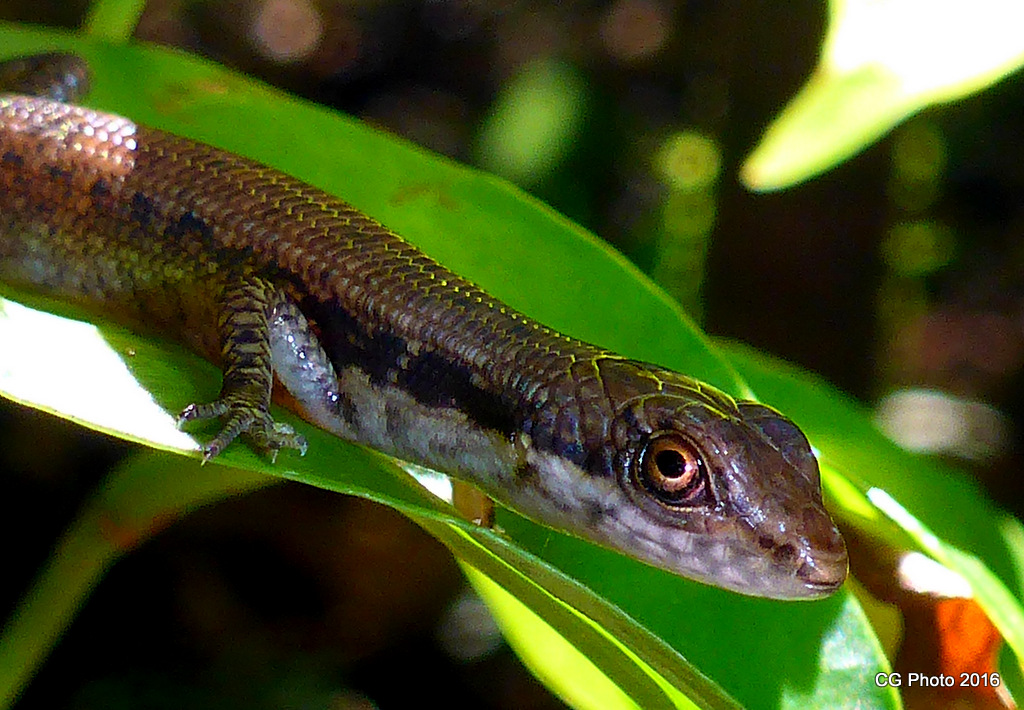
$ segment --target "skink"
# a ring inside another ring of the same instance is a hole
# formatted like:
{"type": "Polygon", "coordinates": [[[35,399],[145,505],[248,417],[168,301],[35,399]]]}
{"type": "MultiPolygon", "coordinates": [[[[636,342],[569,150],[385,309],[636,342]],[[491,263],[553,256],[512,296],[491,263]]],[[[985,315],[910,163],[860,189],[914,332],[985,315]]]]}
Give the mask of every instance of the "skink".
{"type": "Polygon", "coordinates": [[[268,410],[275,381],[289,392],[302,417],[340,437],[466,480],[499,501],[543,524],[580,536],[674,573],[749,595],[785,599],[818,598],[837,590],[847,575],[847,553],[843,539],[823,506],[817,462],[804,435],[788,418],[763,404],[735,399],[688,376],[623,357],[554,331],[505,305],[421,253],[396,234],[344,202],[283,173],[220,149],[72,104],[87,82],[87,67],[71,55],[45,55],[0,64],[0,104],[0,279],[178,339],[223,367],[223,386],[217,401],[186,407],[181,421],[220,417],[223,427],[202,452],[210,460],[240,435],[261,452],[306,447],[302,437],[274,422],[268,410]]]}

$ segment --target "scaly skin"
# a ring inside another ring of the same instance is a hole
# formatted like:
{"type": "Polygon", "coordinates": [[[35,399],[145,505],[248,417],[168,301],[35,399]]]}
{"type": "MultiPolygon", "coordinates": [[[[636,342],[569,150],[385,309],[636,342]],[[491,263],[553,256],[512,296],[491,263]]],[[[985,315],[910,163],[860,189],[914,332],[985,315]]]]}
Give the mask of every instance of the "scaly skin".
{"type": "Polygon", "coordinates": [[[123,118],[41,98],[10,94],[0,100],[0,278],[178,338],[225,368],[224,385],[216,403],[190,405],[181,418],[223,417],[224,429],[204,450],[211,459],[241,433],[262,451],[305,447],[302,438],[274,423],[268,410],[274,377],[291,392],[302,416],[342,437],[469,480],[500,501],[543,523],[604,544],[659,567],[743,593],[780,598],[813,598],[833,592],[846,577],[846,546],[822,505],[817,464],[803,435],[790,421],[770,408],[734,399],[687,376],[625,358],[558,333],[513,310],[435,262],[382,225],[336,198],[266,166],[191,140],[136,125],[123,118]]]}

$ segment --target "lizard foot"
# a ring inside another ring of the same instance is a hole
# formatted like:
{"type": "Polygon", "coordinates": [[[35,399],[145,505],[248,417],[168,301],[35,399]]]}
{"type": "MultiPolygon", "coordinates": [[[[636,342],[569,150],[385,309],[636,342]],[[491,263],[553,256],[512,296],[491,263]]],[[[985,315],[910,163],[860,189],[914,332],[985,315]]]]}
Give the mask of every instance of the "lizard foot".
{"type": "Polygon", "coordinates": [[[222,399],[209,403],[188,405],[177,417],[178,428],[191,421],[218,418],[224,419],[224,425],[218,434],[202,448],[204,463],[218,456],[239,434],[245,436],[257,450],[266,455],[274,462],[281,448],[297,449],[304,456],[307,449],[306,439],[287,424],[275,422],[269,412],[246,400],[222,399]]]}

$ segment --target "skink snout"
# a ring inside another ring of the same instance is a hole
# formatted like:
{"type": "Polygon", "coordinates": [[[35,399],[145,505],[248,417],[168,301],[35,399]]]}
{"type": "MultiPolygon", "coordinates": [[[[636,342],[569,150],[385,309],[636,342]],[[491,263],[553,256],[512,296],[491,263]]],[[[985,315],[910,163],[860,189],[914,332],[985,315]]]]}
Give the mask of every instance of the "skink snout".
{"type": "Polygon", "coordinates": [[[826,596],[837,590],[844,582],[848,573],[848,559],[845,553],[841,555],[818,555],[805,561],[797,571],[797,576],[809,592],[809,596],[826,596]]]}
{"type": "Polygon", "coordinates": [[[802,563],[795,573],[809,590],[816,590],[816,595],[824,596],[833,592],[845,582],[848,572],[848,552],[844,539],[829,516],[818,511],[807,510],[804,516],[804,525],[801,531],[805,550],[802,563]]]}

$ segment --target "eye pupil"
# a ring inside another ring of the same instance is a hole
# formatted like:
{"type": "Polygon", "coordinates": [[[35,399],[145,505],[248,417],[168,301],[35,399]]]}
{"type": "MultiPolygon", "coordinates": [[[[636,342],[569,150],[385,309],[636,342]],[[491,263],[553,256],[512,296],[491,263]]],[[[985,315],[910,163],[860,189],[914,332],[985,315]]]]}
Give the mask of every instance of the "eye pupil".
{"type": "Polygon", "coordinates": [[[686,473],[686,461],[683,455],[679,452],[675,450],[663,450],[656,453],[655,458],[655,464],[663,477],[670,478],[678,478],[686,473]]]}
{"type": "Polygon", "coordinates": [[[688,507],[708,504],[714,501],[708,481],[706,466],[700,450],[687,438],[673,431],[653,435],[648,441],[640,455],[638,465],[634,470],[634,479],[647,493],[663,504],[675,507],[688,507]]]}

